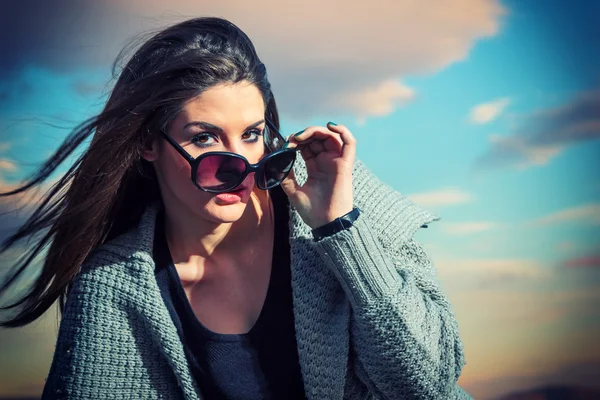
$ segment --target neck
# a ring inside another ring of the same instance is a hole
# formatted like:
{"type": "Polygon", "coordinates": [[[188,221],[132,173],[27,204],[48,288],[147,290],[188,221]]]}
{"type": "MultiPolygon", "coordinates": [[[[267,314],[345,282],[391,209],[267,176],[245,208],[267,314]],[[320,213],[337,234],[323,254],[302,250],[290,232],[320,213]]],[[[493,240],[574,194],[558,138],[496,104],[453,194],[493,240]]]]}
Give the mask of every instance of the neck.
{"type": "Polygon", "coordinates": [[[273,223],[269,193],[265,191],[257,190],[258,194],[253,192],[241,218],[233,223],[212,223],[205,221],[195,224],[190,224],[187,215],[176,215],[165,209],[165,232],[174,262],[192,262],[194,258],[208,259],[223,254],[235,254],[239,249],[241,243],[247,243],[256,239],[260,228],[273,223]]]}

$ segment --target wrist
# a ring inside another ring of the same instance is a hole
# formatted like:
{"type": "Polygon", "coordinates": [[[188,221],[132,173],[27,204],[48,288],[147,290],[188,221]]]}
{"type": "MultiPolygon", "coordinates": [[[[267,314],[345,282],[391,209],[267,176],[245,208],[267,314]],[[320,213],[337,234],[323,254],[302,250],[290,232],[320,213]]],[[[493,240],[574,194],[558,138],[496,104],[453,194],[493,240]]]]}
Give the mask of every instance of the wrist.
{"type": "Polygon", "coordinates": [[[326,215],[314,219],[308,224],[313,230],[321,227],[328,224],[345,215],[352,211],[353,207],[343,209],[343,211],[339,211],[330,213],[326,215]]]}
{"type": "Polygon", "coordinates": [[[324,238],[332,235],[341,231],[348,229],[353,226],[354,221],[357,219],[360,214],[360,209],[358,207],[354,207],[352,210],[347,213],[343,214],[343,215],[317,227],[311,230],[315,241],[318,241],[324,238]]]}

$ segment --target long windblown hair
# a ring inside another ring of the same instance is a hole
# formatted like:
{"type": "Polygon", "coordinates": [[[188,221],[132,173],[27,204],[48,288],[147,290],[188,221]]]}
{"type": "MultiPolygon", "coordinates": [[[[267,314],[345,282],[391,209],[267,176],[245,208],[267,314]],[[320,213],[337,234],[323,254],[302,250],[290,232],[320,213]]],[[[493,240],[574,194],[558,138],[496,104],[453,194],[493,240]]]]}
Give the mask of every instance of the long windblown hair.
{"type": "MultiPolygon", "coordinates": [[[[19,327],[36,320],[59,299],[59,311],[63,311],[72,280],[92,251],[102,244],[136,226],[146,206],[161,197],[152,165],[141,157],[142,152],[162,129],[166,130],[185,102],[199,95],[212,86],[222,83],[235,83],[245,80],[255,85],[261,92],[266,106],[265,115],[275,126],[279,126],[278,112],[266,71],[247,35],[231,22],[218,18],[194,18],[164,29],[142,44],[122,68],[117,67],[124,56],[122,51],[113,66],[113,75],[118,78],[103,110],[74,129],[57,150],[21,187],[6,193],[0,193],[0,197],[13,196],[39,186],[69,155],[92,135],[89,146],[70,168],[46,194],[23,225],[0,245],[0,256],[20,240],[39,237],[18,262],[5,271],[6,280],[0,283],[0,298],[4,297],[11,286],[15,284],[35,258],[47,249],[41,271],[25,293],[15,302],[2,308],[19,310],[12,317],[0,323],[4,327],[19,327]]],[[[265,136],[266,150],[273,150],[281,146],[281,137],[265,136]]]]}

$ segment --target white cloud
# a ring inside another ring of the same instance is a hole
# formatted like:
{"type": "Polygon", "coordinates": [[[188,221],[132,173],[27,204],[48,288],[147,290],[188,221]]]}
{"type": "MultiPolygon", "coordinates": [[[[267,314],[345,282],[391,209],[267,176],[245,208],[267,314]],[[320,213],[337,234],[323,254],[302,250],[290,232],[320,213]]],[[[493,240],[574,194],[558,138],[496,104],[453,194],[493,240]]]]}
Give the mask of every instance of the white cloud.
{"type": "Polygon", "coordinates": [[[434,206],[443,206],[463,204],[471,202],[473,198],[471,194],[457,188],[446,188],[435,191],[412,194],[408,196],[415,204],[425,207],[434,206]]]}
{"type": "Polygon", "coordinates": [[[600,224],[600,203],[590,204],[555,212],[535,220],[531,222],[531,225],[536,226],[543,226],[560,223],[569,222],[581,222],[595,224],[600,224]]]}
{"type": "Polygon", "coordinates": [[[463,235],[468,235],[482,232],[491,230],[496,228],[500,225],[494,222],[488,221],[465,222],[455,223],[442,223],[442,227],[450,234],[463,235]]]}
{"type": "Polygon", "coordinates": [[[480,104],[472,108],[470,112],[469,119],[471,123],[478,124],[484,124],[489,123],[499,117],[504,110],[510,103],[510,98],[501,98],[486,103],[480,104]]]}

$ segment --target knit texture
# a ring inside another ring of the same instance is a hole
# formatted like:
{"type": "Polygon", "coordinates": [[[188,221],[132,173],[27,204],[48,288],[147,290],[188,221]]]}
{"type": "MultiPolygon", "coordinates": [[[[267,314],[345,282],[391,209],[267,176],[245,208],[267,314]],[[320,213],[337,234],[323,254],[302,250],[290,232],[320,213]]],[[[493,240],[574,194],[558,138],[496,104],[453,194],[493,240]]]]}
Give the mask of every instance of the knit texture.
{"type": "MultiPolygon", "coordinates": [[[[458,327],[451,305],[442,291],[433,264],[413,236],[419,227],[440,218],[416,206],[374,176],[360,161],[356,161],[353,178],[355,203],[363,212],[353,227],[317,242],[313,242],[311,231],[292,207],[289,211],[292,291],[299,360],[307,399],[471,399],[456,383],[465,362],[458,327]]],[[[43,394],[44,399],[70,398],[75,399],[203,399],[192,377],[179,336],[162,299],[154,274],[152,252],[157,206],[150,206],[144,213],[137,228],[99,247],[84,264],[74,281],[61,322],[55,352],[43,394]]],[[[302,185],[307,178],[305,164],[300,158],[293,169],[296,179],[302,185]]]]}

